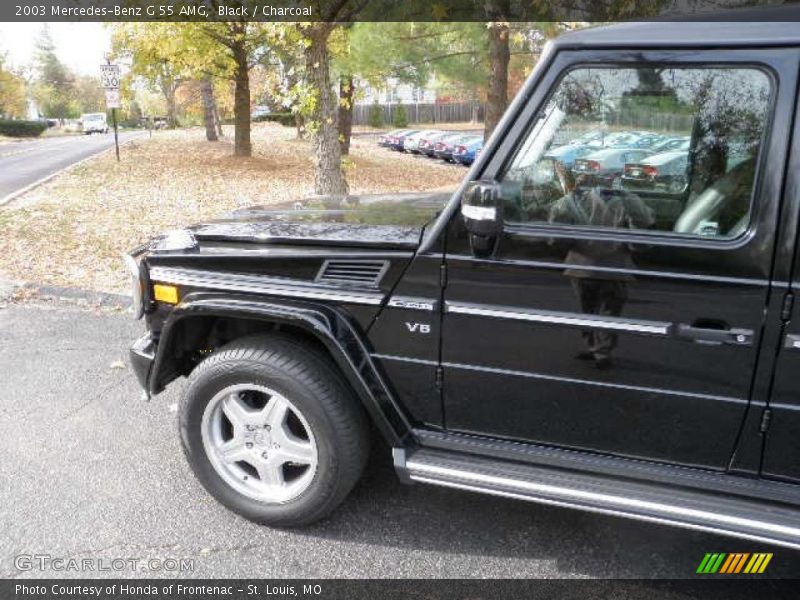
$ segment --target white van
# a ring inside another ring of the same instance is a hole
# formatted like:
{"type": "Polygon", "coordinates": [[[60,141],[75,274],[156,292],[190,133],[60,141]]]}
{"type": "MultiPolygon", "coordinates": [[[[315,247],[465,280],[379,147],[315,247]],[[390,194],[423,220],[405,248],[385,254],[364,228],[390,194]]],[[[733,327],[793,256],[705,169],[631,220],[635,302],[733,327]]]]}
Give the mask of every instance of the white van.
{"type": "Polygon", "coordinates": [[[108,133],[109,129],[108,126],[106,113],[102,112],[96,113],[88,113],[81,115],[82,130],[87,135],[95,132],[104,133],[108,133]]]}

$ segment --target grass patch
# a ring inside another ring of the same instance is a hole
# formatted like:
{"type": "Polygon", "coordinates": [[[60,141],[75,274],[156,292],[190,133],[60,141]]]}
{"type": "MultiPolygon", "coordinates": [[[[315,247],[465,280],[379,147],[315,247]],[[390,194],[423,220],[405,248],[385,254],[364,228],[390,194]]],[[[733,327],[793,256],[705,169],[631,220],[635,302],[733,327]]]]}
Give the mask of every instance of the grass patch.
{"type": "MultiPolygon", "coordinates": [[[[16,199],[11,205],[0,209],[0,277],[113,292],[127,292],[127,276],[119,255],[161,231],[216,218],[234,209],[252,205],[267,205],[306,197],[313,193],[313,176],[309,142],[294,140],[294,129],[272,124],[257,124],[253,129],[254,157],[246,159],[232,157],[232,127],[227,142],[206,143],[203,129],[155,132],[152,138],[137,139],[121,147],[121,162],[117,164],[113,152],[106,153],[60,175],[49,182],[16,199]]],[[[463,168],[377,148],[374,142],[354,138],[346,171],[352,194],[453,189],[466,173],[463,168]]]]}

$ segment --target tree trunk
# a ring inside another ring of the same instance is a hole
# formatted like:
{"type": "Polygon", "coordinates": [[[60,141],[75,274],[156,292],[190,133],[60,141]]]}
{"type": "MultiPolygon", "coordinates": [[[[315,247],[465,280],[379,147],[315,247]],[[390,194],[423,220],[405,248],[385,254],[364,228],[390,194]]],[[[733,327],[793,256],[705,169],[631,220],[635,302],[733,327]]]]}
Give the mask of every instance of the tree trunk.
{"type": "Polygon", "coordinates": [[[314,172],[314,194],[325,195],[347,195],[348,187],[341,166],[341,152],[336,124],[336,114],[337,96],[333,93],[329,69],[329,54],[327,43],[332,23],[316,22],[306,28],[305,33],[309,40],[309,44],[304,51],[306,66],[306,75],[311,88],[317,96],[310,114],[310,125],[314,172]]]}
{"type": "Polygon", "coordinates": [[[177,127],[177,118],[176,114],[177,110],[176,97],[175,99],[176,91],[176,87],[169,86],[164,88],[163,89],[167,113],[167,126],[171,129],[177,127]]]}
{"type": "Polygon", "coordinates": [[[214,95],[212,82],[208,76],[201,80],[201,92],[207,141],[213,142],[218,141],[217,132],[215,126],[214,103],[214,95]]]}
{"type": "Polygon", "coordinates": [[[224,135],[221,118],[219,112],[218,105],[214,97],[214,108],[213,106],[215,123],[218,137],[222,138],[224,135]]]}
{"type": "Polygon", "coordinates": [[[510,59],[509,36],[509,26],[507,22],[492,22],[489,26],[489,53],[490,69],[484,132],[486,140],[490,136],[506,109],[508,102],[508,67],[510,59]]]}
{"type": "Polygon", "coordinates": [[[353,121],[354,83],[352,76],[344,76],[340,78],[339,86],[338,129],[341,153],[343,155],[349,155],[353,121]]]}
{"type": "Polygon", "coordinates": [[[240,39],[235,41],[232,49],[235,65],[234,115],[235,121],[235,129],[234,152],[235,156],[248,157],[252,155],[252,151],[250,135],[250,102],[249,71],[247,53],[244,40],[240,39]]]}

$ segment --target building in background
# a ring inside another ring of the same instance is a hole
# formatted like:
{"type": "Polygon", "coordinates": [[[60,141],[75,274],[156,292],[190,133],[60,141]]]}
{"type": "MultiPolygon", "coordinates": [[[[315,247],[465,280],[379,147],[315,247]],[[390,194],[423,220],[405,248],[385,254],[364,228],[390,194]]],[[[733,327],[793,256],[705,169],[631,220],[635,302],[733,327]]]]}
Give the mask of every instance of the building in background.
{"type": "Polygon", "coordinates": [[[437,102],[437,93],[435,85],[435,79],[433,79],[424,87],[402,82],[394,78],[388,78],[384,86],[373,86],[366,82],[357,82],[356,104],[371,105],[376,103],[381,105],[404,104],[432,104],[437,102]]]}

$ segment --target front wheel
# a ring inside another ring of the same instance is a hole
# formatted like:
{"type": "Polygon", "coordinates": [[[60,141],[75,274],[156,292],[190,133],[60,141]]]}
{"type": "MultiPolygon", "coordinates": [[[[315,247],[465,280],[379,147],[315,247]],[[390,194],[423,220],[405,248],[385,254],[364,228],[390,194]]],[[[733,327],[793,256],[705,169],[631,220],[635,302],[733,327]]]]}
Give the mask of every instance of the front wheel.
{"type": "Polygon", "coordinates": [[[369,443],[367,421],[360,406],[339,374],[324,355],[294,339],[280,336],[258,335],[240,339],[225,346],[201,363],[191,374],[180,412],[180,431],[184,451],[195,474],[206,489],[225,506],[251,520],[277,526],[295,526],[308,524],[326,516],[344,499],[360,476],[367,459],[369,443]]]}

